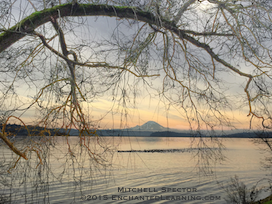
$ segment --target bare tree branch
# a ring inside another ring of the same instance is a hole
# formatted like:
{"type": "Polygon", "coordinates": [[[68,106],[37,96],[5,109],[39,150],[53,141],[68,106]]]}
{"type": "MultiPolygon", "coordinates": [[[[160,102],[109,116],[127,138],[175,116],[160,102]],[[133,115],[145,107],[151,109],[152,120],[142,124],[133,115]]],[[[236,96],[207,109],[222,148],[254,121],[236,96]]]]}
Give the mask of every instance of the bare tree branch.
{"type": "Polygon", "coordinates": [[[178,22],[181,18],[183,14],[188,8],[190,6],[194,3],[195,3],[196,0],[188,0],[180,9],[178,12],[178,13],[174,18],[174,20],[173,20],[175,24],[178,24],[178,22]]]}
{"type": "Polygon", "coordinates": [[[225,33],[209,32],[200,32],[202,33],[190,30],[182,30],[186,33],[191,34],[197,36],[226,36],[226,37],[230,36],[234,36],[234,34],[230,33],[225,33]]]}
{"type": "Polygon", "coordinates": [[[132,74],[137,77],[156,77],[160,76],[160,74],[146,75],[139,75],[128,69],[124,67],[109,65],[108,63],[102,62],[84,63],[76,61],[74,61],[70,59],[66,56],[63,55],[49,45],[46,41],[45,37],[39,33],[38,33],[34,31],[33,34],[38,36],[41,40],[45,47],[47,47],[47,48],[58,56],[67,61],[76,65],[83,66],[87,67],[92,68],[102,67],[112,69],[118,69],[126,71],[132,74]]]}

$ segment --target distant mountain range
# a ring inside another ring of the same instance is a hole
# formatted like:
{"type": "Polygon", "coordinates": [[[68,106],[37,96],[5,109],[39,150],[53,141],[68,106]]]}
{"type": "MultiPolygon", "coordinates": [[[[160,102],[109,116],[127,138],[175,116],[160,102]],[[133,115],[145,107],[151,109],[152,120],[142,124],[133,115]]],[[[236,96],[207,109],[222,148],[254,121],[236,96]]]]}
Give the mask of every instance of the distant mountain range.
{"type": "Polygon", "coordinates": [[[169,129],[164,127],[157,123],[153,121],[149,121],[140,126],[138,125],[134,127],[130,128],[122,129],[101,130],[98,130],[97,133],[98,135],[105,136],[150,136],[151,134],[155,132],[168,131],[169,129]]]}
{"type": "Polygon", "coordinates": [[[170,129],[168,128],[166,128],[157,123],[153,121],[149,121],[140,126],[138,125],[134,127],[126,129],[126,130],[131,131],[153,131],[151,132],[156,131],[166,131],[170,129]]]}
{"type": "MultiPolygon", "coordinates": [[[[180,130],[168,128],[166,128],[162,126],[156,122],[152,121],[148,121],[142,125],[138,125],[134,127],[125,129],[103,130],[101,130],[97,131],[98,135],[107,136],[135,136],[156,137],[187,137],[200,136],[199,132],[192,132],[188,130],[180,130]]],[[[253,131],[233,130],[235,131],[226,131],[223,133],[219,131],[218,132],[217,137],[232,138],[254,138],[258,137],[257,133],[253,131]]],[[[208,133],[206,131],[202,131],[201,134],[202,137],[209,137],[208,133]]],[[[272,131],[270,134],[272,137],[272,131]]]]}
{"type": "MultiPolygon", "coordinates": [[[[148,121],[142,125],[138,125],[134,127],[125,129],[107,129],[97,130],[96,133],[100,136],[129,136],[134,137],[132,136],[147,137],[186,137],[199,136],[198,132],[192,132],[184,130],[178,130],[174,129],[166,128],[157,123],[153,121],[148,121]]],[[[41,127],[27,126],[27,130],[24,126],[13,124],[7,124],[5,129],[9,136],[10,135],[26,136],[30,133],[32,135],[40,135],[42,131],[47,136],[49,132],[46,130],[50,130],[51,135],[67,135],[75,136],[79,135],[78,130],[72,129],[68,132],[64,129],[45,129],[41,127]]],[[[219,131],[217,137],[234,138],[255,138],[259,136],[255,132],[251,131],[240,131],[236,132],[225,132],[225,134],[219,131]]],[[[205,137],[205,131],[200,135],[205,137]]],[[[269,132],[269,135],[272,135],[272,132],[269,132]]],[[[3,125],[0,125],[1,130],[3,125]]]]}

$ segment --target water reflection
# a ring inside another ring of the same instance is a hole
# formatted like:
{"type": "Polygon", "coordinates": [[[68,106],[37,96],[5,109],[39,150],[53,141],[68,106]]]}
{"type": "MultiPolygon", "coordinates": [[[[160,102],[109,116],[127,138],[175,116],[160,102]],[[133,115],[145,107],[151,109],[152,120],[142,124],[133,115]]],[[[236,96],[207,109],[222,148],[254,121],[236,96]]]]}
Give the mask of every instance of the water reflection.
{"type": "MultiPolygon", "coordinates": [[[[20,159],[18,162],[18,156],[14,154],[1,143],[1,152],[2,156],[0,161],[1,167],[0,186],[2,198],[5,202],[16,203],[33,203],[40,202],[47,203],[51,200],[71,201],[81,197],[84,191],[92,189],[95,178],[109,178],[112,165],[112,155],[115,150],[110,148],[109,144],[103,143],[95,138],[79,138],[75,137],[66,139],[67,138],[57,137],[39,144],[40,138],[32,138],[32,142],[34,141],[38,144],[40,152],[40,159],[34,151],[29,151],[27,155],[28,160],[20,159]]],[[[16,142],[17,146],[23,148],[26,144],[27,140],[21,140],[16,142]]]]}
{"type": "Polygon", "coordinates": [[[139,141],[148,142],[146,143],[150,142],[154,143],[155,142],[159,142],[163,140],[165,138],[161,137],[139,137],[138,139],[139,141]]]}
{"type": "MultiPolygon", "coordinates": [[[[215,172],[212,177],[207,176],[201,177],[197,168],[203,165],[199,159],[205,152],[206,141],[198,141],[192,150],[192,138],[170,138],[118,137],[86,138],[82,140],[77,137],[71,137],[67,139],[63,137],[55,137],[39,146],[43,165],[39,165],[40,161],[36,153],[32,151],[28,152],[29,160],[21,160],[14,166],[18,158],[2,144],[0,154],[0,196],[1,202],[14,203],[66,203],[91,202],[84,200],[88,195],[123,195],[117,191],[118,187],[153,188],[169,187],[173,188],[190,187],[199,189],[195,195],[203,196],[208,195],[218,195],[222,197],[221,201],[214,201],[209,203],[224,203],[224,191],[218,187],[217,181],[224,182],[228,181],[231,176],[238,175],[241,180],[250,186],[254,185],[259,179],[265,177],[265,172],[260,171],[260,159],[264,157],[251,142],[246,139],[224,139],[224,144],[226,148],[223,153],[229,159],[221,163],[217,161],[215,168],[215,172]],[[132,150],[170,149],[187,149],[192,151],[170,152],[136,152],[118,153],[117,150],[132,150]],[[198,150],[203,147],[203,154],[198,150]],[[8,173],[9,168],[11,173],[8,173]]],[[[180,196],[179,192],[152,192],[144,192],[136,195],[159,196],[173,195],[180,196]]],[[[217,151],[216,146],[209,145],[209,152],[217,151]]],[[[26,145],[24,140],[17,140],[16,145],[26,145]]],[[[103,200],[103,203],[112,203],[113,200],[103,200]]],[[[38,142],[40,138],[32,138],[33,141],[38,142]]],[[[101,200],[93,200],[94,203],[101,203],[101,200]]],[[[199,203],[199,201],[191,201],[188,203],[199,203]]],[[[132,197],[136,193],[130,193],[132,197]]]]}

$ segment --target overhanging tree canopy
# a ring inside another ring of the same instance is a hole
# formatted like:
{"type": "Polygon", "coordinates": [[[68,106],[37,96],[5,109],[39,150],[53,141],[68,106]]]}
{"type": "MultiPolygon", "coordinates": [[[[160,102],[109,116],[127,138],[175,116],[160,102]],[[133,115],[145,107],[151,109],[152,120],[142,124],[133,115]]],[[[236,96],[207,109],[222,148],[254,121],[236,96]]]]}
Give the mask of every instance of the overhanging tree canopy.
{"type": "MultiPolygon", "coordinates": [[[[62,127],[70,128],[75,127],[81,130],[90,130],[81,107],[82,102],[91,99],[100,93],[112,90],[116,103],[124,105],[129,99],[129,88],[124,86],[129,75],[141,79],[160,77],[161,82],[159,94],[179,109],[192,127],[200,129],[204,126],[212,129],[217,126],[232,125],[223,112],[231,107],[233,98],[228,95],[227,88],[224,84],[224,75],[236,75],[243,78],[240,85],[244,90],[237,100],[247,105],[248,115],[261,121],[263,127],[270,128],[271,72],[271,4],[267,0],[257,1],[247,0],[241,1],[217,0],[195,1],[197,0],[169,1],[156,0],[144,1],[99,1],[95,3],[88,1],[75,1],[69,3],[50,1],[30,1],[19,8],[30,15],[22,20],[14,14],[12,9],[16,4],[7,3],[2,5],[0,44],[3,80],[2,85],[2,110],[6,107],[4,100],[19,93],[14,86],[17,81],[25,81],[30,87],[34,86],[37,90],[32,102],[23,110],[27,110],[36,104],[43,114],[39,124],[49,125],[50,121],[59,120],[62,127]],[[88,36],[88,16],[103,16],[116,18],[128,28],[127,32],[116,27],[110,39],[104,39],[100,41],[84,38],[79,44],[77,32],[78,28],[88,36]],[[43,80],[44,84],[36,83],[35,76],[43,80]],[[56,103],[48,102],[56,99],[56,103]],[[72,36],[76,41],[71,41],[72,36]]],[[[18,152],[9,141],[3,133],[1,136],[11,148],[18,152]]],[[[18,104],[7,115],[20,108],[18,104]]]]}

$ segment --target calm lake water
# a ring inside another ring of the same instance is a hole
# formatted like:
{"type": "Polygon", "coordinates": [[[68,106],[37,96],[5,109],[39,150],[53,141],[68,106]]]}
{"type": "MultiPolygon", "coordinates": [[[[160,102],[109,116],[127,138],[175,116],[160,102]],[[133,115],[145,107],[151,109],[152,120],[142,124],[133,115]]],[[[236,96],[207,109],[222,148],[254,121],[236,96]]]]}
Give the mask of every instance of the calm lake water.
{"type": "MultiPolygon", "coordinates": [[[[258,182],[258,188],[269,186],[267,180],[260,181],[263,178],[271,179],[270,172],[262,170],[260,162],[265,158],[266,154],[262,152],[248,139],[225,139],[221,142],[226,146],[222,151],[223,155],[219,156],[220,150],[215,144],[216,140],[212,143],[207,141],[189,138],[137,137],[121,137],[85,138],[79,146],[79,137],[69,137],[68,141],[63,137],[55,137],[49,142],[43,142],[44,145],[38,145],[37,138],[27,141],[14,141],[17,146],[24,146],[28,142],[35,145],[35,149],[39,154],[32,150],[28,155],[31,159],[27,161],[22,159],[15,165],[17,157],[1,143],[0,156],[0,203],[193,203],[227,203],[224,199],[227,194],[221,186],[228,186],[231,177],[238,176],[240,181],[244,182],[249,189],[258,182]],[[40,161],[39,156],[44,164],[38,165],[40,161]],[[6,173],[9,168],[11,173],[6,173]],[[145,152],[142,150],[154,150],[145,152]],[[159,152],[156,150],[164,150],[159,152]]],[[[264,191],[260,194],[260,198],[266,197],[272,192],[264,191]]]]}

